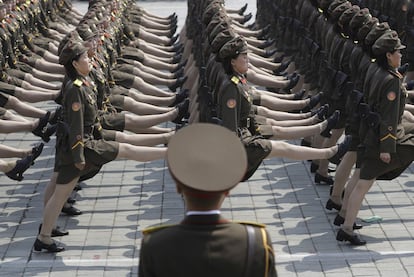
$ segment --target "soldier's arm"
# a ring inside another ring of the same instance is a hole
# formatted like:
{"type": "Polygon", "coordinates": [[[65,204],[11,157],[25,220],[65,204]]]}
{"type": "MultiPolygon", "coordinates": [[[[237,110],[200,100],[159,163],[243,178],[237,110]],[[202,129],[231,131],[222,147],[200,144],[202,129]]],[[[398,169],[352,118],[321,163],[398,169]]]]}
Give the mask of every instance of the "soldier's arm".
{"type": "Polygon", "coordinates": [[[382,101],[380,101],[380,108],[379,112],[381,115],[381,119],[379,128],[380,148],[380,153],[395,153],[396,149],[396,141],[397,137],[396,135],[399,115],[400,99],[400,94],[399,79],[394,79],[384,85],[386,86],[382,91],[381,98],[382,96],[382,101]]]}
{"type": "Polygon", "coordinates": [[[220,109],[219,113],[221,117],[222,123],[223,121],[223,126],[235,132],[237,130],[238,124],[239,119],[238,118],[239,95],[236,85],[232,83],[227,83],[223,89],[221,94],[218,100],[219,102],[219,109],[220,109]]]}
{"type": "MultiPolygon", "coordinates": [[[[71,151],[74,163],[85,163],[84,150],[83,133],[84,125],[83,118],[84,100],[82,95],[80,86],[74,85],[66,92],[65,101],[65,106],[69,128],[69,144],[71,151]]],[[[76,83],[76,79],[74,83],[76,83]]]]}

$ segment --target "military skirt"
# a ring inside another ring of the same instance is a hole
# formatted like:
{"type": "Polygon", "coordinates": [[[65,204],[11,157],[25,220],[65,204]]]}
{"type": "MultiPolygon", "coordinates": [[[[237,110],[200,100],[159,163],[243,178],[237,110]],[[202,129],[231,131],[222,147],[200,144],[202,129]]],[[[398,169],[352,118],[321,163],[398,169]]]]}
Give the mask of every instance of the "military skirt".
{"type": "Polygon", "coordinates": [[[66,184],[68,183],[77,177],[79,177],[79,181],[83,181],[91,178],[98,173],[103,165],[113,160],[117,157],[119,149],[119,143],[114,141],[108,141],[101,139],[97,140],[91,139],[87,139],[84,143],[85,168],[83,170],[79,170],[75,165],[72,159],[70,149],[63,147],[57,145],[54,171],[58,173],[57,184],[66,184]]]}
{"type": "Polygon", "coordinates": [[[106,114],[100,117],[100,122],[102,126],[102,128],[109,130],[122,131],[124,131],[125,127],[125,115],[121,113],[118,113],[114,114],[106,114]]]}
{"type": "Polygon", "coordinates": [[[245,175],[241,181],[245,181],[249,179],[254,173],[260,165],[265,158],[269,155],[272,149],[271,142],[260,135],[252,135],[248,128],[244,127],[238,130],[238,134],[245,148],[247,156],[248,162],[248,167],[245,175]]]}

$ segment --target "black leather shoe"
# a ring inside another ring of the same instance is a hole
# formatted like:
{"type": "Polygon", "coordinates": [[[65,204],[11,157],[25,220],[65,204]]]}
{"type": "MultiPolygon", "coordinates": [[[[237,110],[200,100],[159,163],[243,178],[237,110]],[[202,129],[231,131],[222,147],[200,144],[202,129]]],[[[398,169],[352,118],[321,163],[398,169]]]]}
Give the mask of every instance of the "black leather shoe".
{"type": "Polygon", "coordinates": [[[278,56],[280,57],[275,57],[273,60],[274,63],[281,63],[282,61],[286,56],[287,55],[282,54],[284,55],[278,56]]]}
{"type": "Polygon", "coordinates": [[[48,244],[44,243],[38,239],[37,238],[34,244],[34,250],[37,251],[42,251],[43,249],[49,251],[47,252],[54,253],[63,251],[66,249],[63,247],[59,247],[55,244],[57,243],[48,244]]]}
{"type": "Polygon", "coordinates": [[[342,143],[338,144],[338,150],[336,154],[327,160],[334,164],[339,164],[341,160],[341,159],[346,153],[347,152],[351,142],[352,138],[350,135],[347,135],[342,143]]]}
{"type": "Polygon", "coordinates": [[[169,87],[170,90],[174,92],[176,91],[178,87],[180,87],[187,81],[188,77],[186,75],[185,77],[181,77],[177,79],[177,81],[173,85],[169,87]]]}
{"type": "MultiPolygon", "coordinates": [[[[333,225],[340,226],[344,223],[345,219],[341,216],[338,214],[335,218],[333,223],[335,224],[333,225]]],[[[362,225],[355,223],[353,225],[353,229],[355,230],[362,229],[363,227],[362,225]]]]}
{"type": "Polygon", "coordinates": [[[44,145],[45,144],[41,143],[40,144],[32,148],[31,157],[32,155],[32,164],[33,166],[34,162],[40,155],[41,154],[44,147],[44,145]]]}
{"type": "Polygon", "coordinates": [[[10,179],[18,181],[22,181],[24,177],[23,178],[23,173],[31,166],[33,162],[33,158],[32,155],[30,155],[20,160],[17,160],[14,168],[8,172],[5,173],[10,179]]]}
{"type": "Polygon", "coordinates": [[[66,202],[69,204],[73,204],[76,203],[76,199],[75,199],[71,197],[69,197],[66,202]]]}
{"type": "Polygon", "coordinates": [[[267,40],[260,45],[260,49],[261,48],[263,49],[268,47],[274,44],[275,42],[275,40],[273,39],[269,39],[267,40]]]}
{"type": "Polygon", "coordinates": [[[83,213],[80,210],[72,206],[68,207],[63,207],[61,211],[65,214],[69,216],[75,216],[80,215],[83,213]]]}
{"type": "Polygon", "coordinates": [[[183,62],[182,60],[172,72],[173,73],[177,72],[179,70],[184,67],[185,67],[185,64],[186,66],[188,60],[184,60],[183,62]]]}
{"type": "Polygon", "coordinates": [[[286,61],[281,63],[281,64],[277,69],[273,70],[274,75],[275,74],[279,74],[285,70],[286,70],[290,63],[290,60],[288,60],[286,61]]]}
{"type": "Polygon", "coordinates": [[[181,68],[174,73],[174,78],[177,79],[181,77],[183,77],[184,73],[184,69],[183,67],[181,68]]]}
{"type": "Polygon", "coordinates": [[[350,244],[358,246],[365,245],[366,243],[366,241],[362,240],[358,235],[354,234],[351,234],[353,235],[347,233],[341,229],[337,232],[336,240],[341,241],[346,241],[350,242],[350,244]]]}
{"type": "Polygon", "coordinates": [[[182,58],[182,54],[176,54],[178,55],[174,55],[174,56],[171,63],[174,64],[176,64],[180,62],[182,58]]]}
{"type": "Polygon", "coordinates": [[[287,87],[284,88],[284,90],[289,90],[293,88],[298,84],[300,77],[297,73],[296,75],[292,76],[289,83],[287,87]]]}
{"type": "MultiPolygon", "coordinates": [[[[52,237],[56,237],[69,235],[69,232],[67,231],[61,231],[59,226],[56,226],[58,227],[52,229],[51,236],[52,237]]],[[[39,235],[42,227],[42,224],[40,224],[38,229],[38,233],[39,235]]]]}
{"type": "Polygon", "coordinates": [[[325,207],[327,207],[325,208],[329,210],[336,209],[338,211],[340,211],[342,206],[342,205],[336,203],[330,199],[327,202],[325,207]]]}
{"type": "Polygon", "coordinates": [[[293,100],[299,100],[303,99],[303,98],[306,93],[306,89],[303,89],[298,92],[294,94],[294,96],[293,100]]]}
{"type": "Polygon", "coordinates": [[[170,46],[174,45],[174,44],[178,39],[179,35],[178,34],[174,36],[170,39],[170,46]]]}
{"type": "Polygon", "coordinates": [[[174,52],[178,52],[182,51],[182,50],[184,47],[182,43],[177,43],[172,46],[172,51],[174,52]]]}
{"type": "Polygon", "coordinates": [[[326,128],[319,134],[323,137],[329,138],[330,136],[331,138],[331,130],[337,125],[339,118],[340,112],[337,110],[327,119],[328,123],[326,128]]]}
{"type": "Polygon", "coordinates": [[[318,119],[322,121],[325,120],[326,117],[329,110],[329,104],[326,104],[322,106],[315,110],[311,111],[311,116],[317,115],[318,119]]]}
{"type": "Polygon", "coordinates": [[[248,4],[247,3],[239,9],[238,13],[239,15],[243,15],[247,8],[248,4]]]}
{"type": "Polygon", "coordinates": [[[50,112],[48,111],[44,116],[39,119],[39,122],[37,126],[32,132],[33,134],[37,136],[42,137],[44,130],[47,125],[49,121],[50,116],[50,112]]]}
{"type": "Polygon", "coordinates": [[[265,50],[265,52],[263,56],[266,58],[268,58],[274,55],[277,51],[277,49],[273,49],[271,50],[265,50]]]}
{"type": "Polygon", "coordinates": [[[323,93],[319,93],[315,95],[310,97],[310,100],[308,105],[303,109],[302,108],[302,112],[308,112],[310,111],[321,101],[323,93]]]}
{"type": "Polygon", "coordinates": [[[321,175],[322,174],[316,173],[315,172],[315,176],[314,179],[315,183],[320,184],[333,185],[334,181],[333,177],[331,176],[326,177],[321,175]]]}
{"type": "Polygon", "coordinates": [[[252,17],[252,13],[248,13],[250,14],[245,15],[241,21],[240,19],[240,23],[243,24],[250,20],[252,17]]]}
{"type": "Polygon", "coordinates": [[[82,187],[78,184],[74,187],[74,191],[78,191],[82,190],[82,187]]]}
{"type": "Polygon", "coordinates": [[[182,123],[182,119],[187,115],[189,106],[189,99],[186,99],[186,100],[179,104],[177,106],[179,112],[177,116],[172,122],[176,124],[180,124],[182,123]]]}
{"type": "Polygon", "coordinates": [[[188,89],[185,89],[181,91],[177,94],[176,93],[176,98],[172,104],[169,106],[171,107],[175,106],[180,103],[184,101],[188,96],[188,89]]]}

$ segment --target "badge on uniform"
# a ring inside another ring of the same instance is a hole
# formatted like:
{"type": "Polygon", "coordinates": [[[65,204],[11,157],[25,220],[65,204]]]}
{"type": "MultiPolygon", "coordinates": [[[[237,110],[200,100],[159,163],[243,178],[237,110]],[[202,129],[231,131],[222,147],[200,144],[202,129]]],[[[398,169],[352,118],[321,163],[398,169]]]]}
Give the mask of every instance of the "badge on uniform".
{"type": "Polygon", "coordinates": [[[392,91],[387,94],[387,99],[390,101],[394,101],[396,98],[396,93],[392,91]]]}
{"type": "Polygon", "coordinates": [[[72,110],[76,112],[80,110],[81,106],[82,105],[78,102],[74,102],[72,105],[72,110]]]}
{"type": "Polygon", "coordinates": [[[227,107],[231,109],[235,108],[237,103],[235,99],[230,99],[228,100],[227,101],[227,107]]]}

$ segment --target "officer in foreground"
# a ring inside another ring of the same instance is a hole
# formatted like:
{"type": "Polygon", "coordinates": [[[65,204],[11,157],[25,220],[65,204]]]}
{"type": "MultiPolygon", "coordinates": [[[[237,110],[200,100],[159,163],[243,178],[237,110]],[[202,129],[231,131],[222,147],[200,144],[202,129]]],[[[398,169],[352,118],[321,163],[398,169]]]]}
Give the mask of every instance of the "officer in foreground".
{"type": "Polygon", "coordinates": [[[169,276],[196,276],[200,277],[209,276],[222,277],[241,276],[277,276],[271,240],[264,226],[256,223],[238,222],[233,222],[222,217],[220,213],[220,207],[231,189],[237,185],[244,176],[247,166],[247,160],[245,150],[238,137],[232,132],[218,125],[206,124],[194,124],[180,130],[169,142],[167,154],[168,168],[176,184],[177,192],[182,195],[186,205],[186,215],[182,222],[176,225],[151,227],[143,231],[144,236],[142,242],[140,255],[139,276],[143,277],[150,276],[154,277],[169,276]]]}

